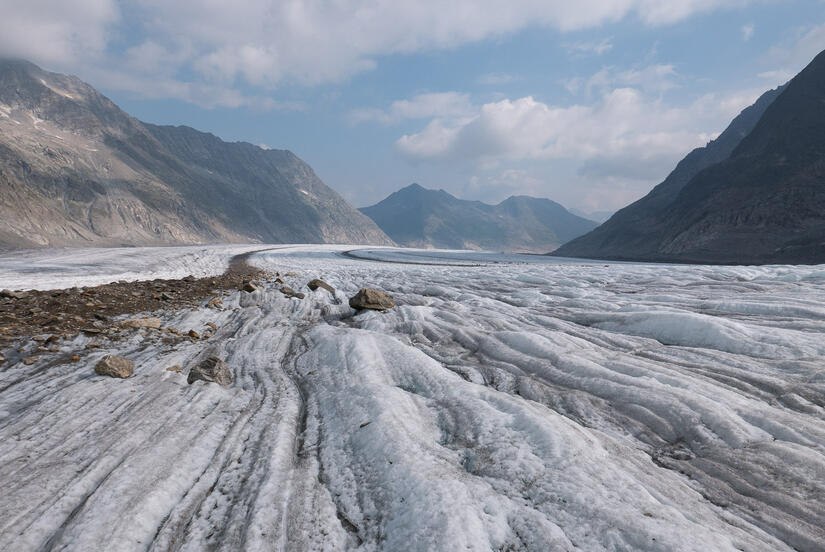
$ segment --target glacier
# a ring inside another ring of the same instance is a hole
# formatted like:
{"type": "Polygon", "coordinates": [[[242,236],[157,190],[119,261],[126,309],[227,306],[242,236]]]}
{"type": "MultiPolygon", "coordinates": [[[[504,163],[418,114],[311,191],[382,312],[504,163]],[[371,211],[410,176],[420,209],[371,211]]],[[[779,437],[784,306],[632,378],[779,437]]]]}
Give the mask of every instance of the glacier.
{"type": "MultiPolygon", "coordinates": [[[[0,288],[59,288],[118,280],[219,274],[233,255],[253,251],[252,264],[279,273],[290,287],[308,293],[304,300],[286,298],[271,281],[254,293],[234,292],[222,298],[225,308],[156,312],[168,328],[201,330],[209,321],[219,327],[211,339],[169,346],[148,330],[67,364],[47,355],[32,366],[0,364],[0,550],[239,550],[764,551],[825,550],[825,266],[746,267],[609,263],[526,255],[320,245],[269,246],[257,245],[35,251],[0,255],[0,288]],[[174,363],[186,367],[206,355],[221,355],[235,375],[232,387],[186,381],[186,375],[165,370],[174,363]],[[386,312],[354,312],[346,302],[362,286],[392,292],[398,306],[386,312]],[[96,376],[93,363],[112,352],[136,361],[135,375],[125,381],[96,376]],[[312,278],[324,278],[337,292],[305,290],[312,278]]],[[[63,356],[83,348],[92,339],[81,334],[62,346],[63,356]]]]}

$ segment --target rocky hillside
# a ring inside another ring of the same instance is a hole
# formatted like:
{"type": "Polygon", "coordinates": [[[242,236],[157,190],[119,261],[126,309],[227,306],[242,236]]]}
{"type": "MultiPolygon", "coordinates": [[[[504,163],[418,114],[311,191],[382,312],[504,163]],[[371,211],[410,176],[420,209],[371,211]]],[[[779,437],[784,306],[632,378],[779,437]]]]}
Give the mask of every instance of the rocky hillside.
{"type": "Polygon", "coordinates": [[[461,200],[442,190],[431,190],[413,184],[394,193],[375,205],[360,209],[397,243],[406,246],[463,249],[479,249],[545,253],[574,238],[595,228],[598,224],[572,214],[559,204],[550,200],[523,196],[513,196],[495,206],[476,201],[461,200]]]}
{"type": "Polygon", "coordinates": [[[616,259],[664,260],[658,238],[664,238],[669,222],[661,218],[665,210],[674,203],[682,190],[696,175],[705,169],[728,158],[739,144],[754,128],[769,105],[777,98],[785,87],[781,87],[765,93],[751,106],[742,111],[716,140],[709,142],[706,146],[694,149],[682,160],[664,181],[653,189],[648,195],[619,211],[595,230],[564,245],[552,254],[562,256],[616,259]]]}
{"type": "Polygon", "coordinates": [[[643,199],[624,209],[595,231],[557,250],[556,255],[606,258],[719,263],[825,263],[825,111],[821,108],[825,97],[825,52],[819,54],[805,69],[784,87],[767,93],[738,117],[717,141],[691,153],[664,182],[643,199]]]}
{"type": "Polygon", "coordinates": [[[0,64],[0,246],[15,247],[206,243],[210,242],[393,243],[372,221],[355,210],[317,177],[310,167],[289,151],[264,149],[245,143],[226,143],[212,135],[184,127],[162,127],[144,124],[124,112],[94,88],[74,77],[47,72],[27,62],[2,60],[0,64]]]}

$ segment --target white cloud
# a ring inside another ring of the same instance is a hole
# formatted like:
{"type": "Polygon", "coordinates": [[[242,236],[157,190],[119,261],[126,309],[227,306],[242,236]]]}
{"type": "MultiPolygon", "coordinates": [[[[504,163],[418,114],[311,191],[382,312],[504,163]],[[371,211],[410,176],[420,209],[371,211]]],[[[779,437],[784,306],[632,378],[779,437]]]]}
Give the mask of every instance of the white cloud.
{"type": "Polygon", "coordinates": [[[109,38],[109,28],[120,19],[116,0],[76,0],[71,2],[51,0],[0,0],[0,55],[19,57],[52,64],[72,64],[79,60],[94,61],[103,55],[109,38]]]}
{"type": "Polygon", "coordinates": [[[420,94],[408,100],[394,101],[388,109],[364,108],[351,111],[348,119],[354,124],[369,121],[378,122],[384,124],[394,124],[407,119],[417,119],[437,117],[458,117],[470,114],[472,110],[469,94],[454,92],[420,94]]]}
{"type": "Polygon", "coordinates": [[[574,96],[583,90],[590,97],[595,93],[602,94],[613,89],[621,87],[628,87],[637,88],[646,92],[663,93],[678,86],[677,82],[680,78],[673,64],[655,64],[647,66],[621,70],[614,67],[605,67],[588,78],[574,77],[565,80],[561,83],[574,96]]]}
{"type": "Polygon", "coordinates": [[[753,24],[747,24],[742,26],[741,31],[743,40],[748,41],[752,38],[754,34],[755,28],[753,24]]]}
{"type": "Polygon", "coordinates": [[[756,92],[720,97],[708,94],[685,106],[668,106],[658,99],[651,99],[636,89],[624,87],[611,90],[590,105],[552,106],[528,97],[485,104],[471,117],[433,119],[420,132],[402,136],[396,143],[397,149],[410,160],[439,160],[463,163],[468,162],[490,167],[499,162],[558,159],[574,160],[581,165],[580,173],[621,176],[629,178],[651,178],[652,173],[661,172],[693,148],[704,144],[713,137],[707,132],[721,130],[733,116],[756,98],[756,92]]]}
{"type": "MultiPolygon", "coordinates": [[[[583,0],[573,3],[562,0],[512,0],[506,3],[492,0],[456,0],[452,2],[379,0],[367,3],[354,0],[239,0],[228,2],[193,0],[137,0],[118,2],[111,0],[34,0],[28,1],[0,0],[0,54],[12,54],[62,69],[94,64],[99,70],[129,68],[133,71],[161,71],[170,78],[184,73],[188,80],[225,88],[245,83],[268,91],[286,82],[307,85],[340,81],[375,67],[380,56],[421,52],[454,47],[535,27],[569,31],[593,28],[630,17],[652,26],[669,24],[703,12],[744,4],[748,0],[583,0]],[[118,37],[116,49],[125,36],[139,35],[137,43],[124,54],[115,54],[110,46],[113,37],[118,37]],[[118,8],[128,15],[129,33],[120,32],[118,8]]],[[[595,45],[595,51],[603,51],[610,43],[595,45]]]]}
{"type": "Polygon", "coordinates": [[[757,76],[770,80],[772,86],[782,84],[798,73],[818,54],[825,49],[825,24],[817,26],[799,28],[784,42],[770,49],[766,57],[766,62],[772,65],[772,69],[761,73],[757,76]]]}
{"type": "Polygon", "coordinates": [[[610,51],[613,47],[609,38],[605,38],[599,41],[581,42],[568,44],[564,47],[571,53],[585,55],[601,55],[610,51]]]}

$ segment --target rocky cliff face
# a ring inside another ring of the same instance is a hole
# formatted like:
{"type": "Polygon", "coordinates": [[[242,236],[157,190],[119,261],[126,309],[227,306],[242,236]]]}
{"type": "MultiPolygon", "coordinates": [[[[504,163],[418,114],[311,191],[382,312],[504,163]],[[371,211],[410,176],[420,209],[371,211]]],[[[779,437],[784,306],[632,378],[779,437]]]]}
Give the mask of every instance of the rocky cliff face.
{"type": "Polygon", "coordinates": [[[371,218],[396,242],[405,246],[468,249],[481,249],[545,253],[554,249],[559,245],[596,227],[595,223],[572,214],[559,204],[550,200],[523,196],[513,196],[497,205],[491,205],[476,201],[461,200],[442,190],[429,190],[414,184],[394,193],[374,206],[360,209],[371,218]]]}
{"type": "Polygon", "coordinates": [[[247,143],[226,143],[212,135],[184,127],[162,127],[145,124],[128,115],[93,88],[76,78],[47,72],[27,62],[0,60],[0,247],[175,244],[216,242],[393,243],[377,226],[322,183],[309,166],[289,151],[265,150],[247,143]]]}
{"type": "Polygon", "coordinates": [[[783,92],[784,86],[765,93],[753,104],[736,117],[720,136],[703,147],[695,149],[684,158],[664,181],[653,189],[648,195],[619,211],[595,230],[566,244],[552,254],[562,256],[611,259],[670,260],[669,256],[664,254],[660,239],[669,233],[668,229],[672,221],[663,218],[664,212],[675,202],[685,186],[702,171],[730,157],[736,147],[755,127],[767,108],[783,92]]]}

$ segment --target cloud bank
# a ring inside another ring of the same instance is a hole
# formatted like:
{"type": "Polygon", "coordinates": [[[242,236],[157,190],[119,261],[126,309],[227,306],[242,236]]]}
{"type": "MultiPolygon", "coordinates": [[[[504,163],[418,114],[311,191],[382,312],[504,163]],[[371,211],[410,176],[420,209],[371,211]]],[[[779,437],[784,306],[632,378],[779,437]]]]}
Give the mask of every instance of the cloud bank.
{"type": "MultiPolygon", "coordinates": [[[[490,0],[456,0],[448,3],[424,0],[418,2],[334,0],[239,0],[231,2],[203,2],[199,0],[135,0],[118,2],[114,0],[33,0],[25,2],[0,0],[0,54],[19,56],[62,70],[94,64],[99,73],[125,71],[146,77],[135,83],[135,92],[142,93],[149,77],[159,74],[168,82],[154,92],[165,91],[171,97],[186,99],[190,96],[179,88],[207,86],[220,92],[216,103],[230,106],[245,102],[226,91],[241,84],[270,91],[283,84],[314,85],[340,81],[375,67],[381,56],[416,53],[455,47],[535,27],[569,31],[587,29],[633,17],[650,26],[671,24],[699,13],[741,5],[747,0],[583,0],[573,3],[562,0],[512,0],[506,3],[490,0]]],[[[609,49],[609,42],[579,46],[599,53],[609,49]]]]}

